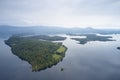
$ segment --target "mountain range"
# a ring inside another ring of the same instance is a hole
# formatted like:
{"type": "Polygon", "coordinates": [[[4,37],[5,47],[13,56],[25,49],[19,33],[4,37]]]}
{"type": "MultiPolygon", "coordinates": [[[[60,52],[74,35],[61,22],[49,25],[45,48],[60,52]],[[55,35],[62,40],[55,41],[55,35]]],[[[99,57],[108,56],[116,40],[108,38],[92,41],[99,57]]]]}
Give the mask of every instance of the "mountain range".
{"type": "Polygon", "coordinates": [[[84,28],[63,28],[59,27],[45,26],[26,26],[28,27],[24,26],[25,27],[21,26],[23,27],[18,26],[14,26],[4,25],[0,25],[0,38],[2,36],[6,37],[14,34],[42,34],[40,35],[47,34],[67,34],[71,33],[69,34],[74,33],[93,33],[108,34],[120,34],[120,29],[116,30],[118,29],[95,29],[90,27],[84,28]]]}

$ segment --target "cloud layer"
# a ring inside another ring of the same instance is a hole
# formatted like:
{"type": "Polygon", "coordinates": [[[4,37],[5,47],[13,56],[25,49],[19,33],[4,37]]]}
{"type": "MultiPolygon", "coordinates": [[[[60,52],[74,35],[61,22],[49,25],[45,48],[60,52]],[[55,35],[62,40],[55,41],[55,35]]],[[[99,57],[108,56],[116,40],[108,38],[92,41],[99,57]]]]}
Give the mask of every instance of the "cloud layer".
{"type": "Polygon", "coordinates": [[[86,27],[90,26],[99,27],[120,27],[120,0],[0,0],[0,24],[3,25],[41,25],[54,26],[73,27],[86,27]]]}

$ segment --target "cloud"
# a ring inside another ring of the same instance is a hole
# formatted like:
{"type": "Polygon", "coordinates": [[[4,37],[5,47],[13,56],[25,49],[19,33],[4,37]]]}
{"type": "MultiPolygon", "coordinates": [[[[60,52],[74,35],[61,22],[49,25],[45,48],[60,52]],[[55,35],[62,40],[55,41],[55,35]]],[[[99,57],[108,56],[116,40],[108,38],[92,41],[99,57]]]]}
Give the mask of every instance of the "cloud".
{"type": "Polygon", "coordinates": [[[74,26],[80,27],[93,26],[97,27],[112,26],[120,26],[120,1],[118,0],[0,0],[0,24],[20,25],[41,25],[65,26],[76,27],[74,26]]]}

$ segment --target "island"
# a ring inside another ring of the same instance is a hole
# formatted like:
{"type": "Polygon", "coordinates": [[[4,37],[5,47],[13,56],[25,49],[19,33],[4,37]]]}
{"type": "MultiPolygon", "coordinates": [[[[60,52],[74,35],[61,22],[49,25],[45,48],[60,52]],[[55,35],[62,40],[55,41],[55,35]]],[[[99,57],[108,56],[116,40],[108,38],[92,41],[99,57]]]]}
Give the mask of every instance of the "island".
{"type": "Polygon", "coordinates": [[[87,42],[94,41],[116,41],[112,39],[111,40],[112,36],[101,36],[94,34],[80,34],[78,35],[74,34],[76,35],[72,34],[70,35],[74,36],[72,35],[77,36],[86,36],[86,38],[70,38],[76,40],[80,42],[80,44],[86,44],[87,42]]]}
{"type": "Polygon", "coordinates": [[[118,47],[116,48],[120,50],[120,47],[118,47]]]}
{"type": "MultiPolygon", "coordinates": [[[[30,65],[31,63],[32,69],[32,71],[38,71],[54,66],[52,65],[56,65],[58,62],[62,61],[65,56],[65,51],[66,53],[67,47],[63,45],[61,44],[63,43],[55,43],[51,42],[51,38],[49,42],[49,39],[50,37],[47,38],[47,36],[46,36],[47,40],[41,40],[39,35],[39,37],[33,36],[24,37],[18,36],[12,36],[7,40],[5,40],[5,43],[9,46],[11,47],[11,51],[17,56],[21,59],[27,61],[30,65]]],[[[59,37],[60,40],[64,39],[63,37],[59,37]]],[[[57,38],[58,41],[58,37],[55,38],[54,36],[55,40],[57,38]]]]}

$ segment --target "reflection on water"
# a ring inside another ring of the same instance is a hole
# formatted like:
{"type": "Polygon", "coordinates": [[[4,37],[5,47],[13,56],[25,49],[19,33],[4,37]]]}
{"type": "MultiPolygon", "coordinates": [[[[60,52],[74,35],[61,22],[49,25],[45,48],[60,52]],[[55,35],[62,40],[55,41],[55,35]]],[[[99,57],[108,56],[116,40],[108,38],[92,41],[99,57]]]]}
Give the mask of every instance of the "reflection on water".
{"type": "Polygon", "coordinates": [[[4,39],[0,39],[0,80],[120,80],[120,50],[117,50],[116,47],[120,46],[120,35],[112,35],[113,37],[116,41],[104,42],[95,41],[89,42],[86,44],[84,45],[78,44],[77,45],[78,41],[73,40],[72,41],[71,36],[66,35],[62,35],[60,36],[65,36],[68,38],[62,43],[68,47],[68,49],[66,53],[66,55],[62,62],[58,63],[57,65],[42,71],[38,72],[32,72],[31,70],[31,66],[26,62],[21,60],[16,56],[11,53],[10,47],[4,44],[4,39]],[[64,68],[63,72],[62,70],[61,72],[61,68],[64,68]]]}

